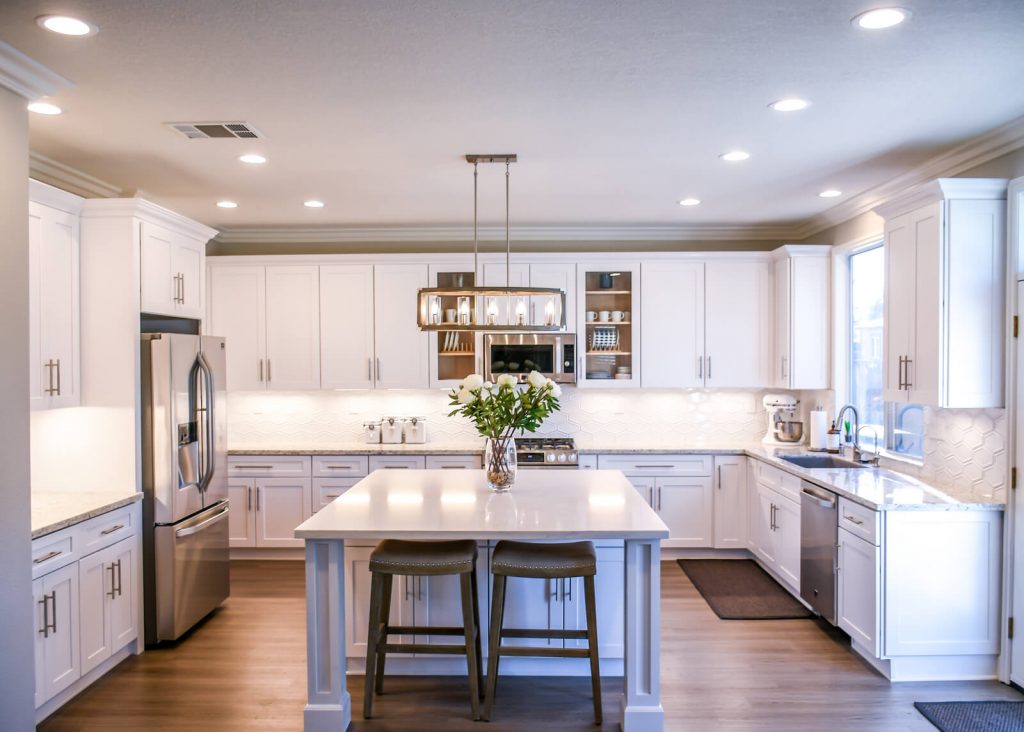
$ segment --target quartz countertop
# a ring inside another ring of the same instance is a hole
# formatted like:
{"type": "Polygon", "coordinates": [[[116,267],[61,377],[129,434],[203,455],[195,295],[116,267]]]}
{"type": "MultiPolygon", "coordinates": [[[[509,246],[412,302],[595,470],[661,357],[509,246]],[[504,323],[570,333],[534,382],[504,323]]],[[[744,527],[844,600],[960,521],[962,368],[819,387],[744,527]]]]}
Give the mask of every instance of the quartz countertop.
{"type": "Polygon", "coordinates": [[[483,470],[446,471],[442,470],[391,471],[376,471],[299,526],[294,534],[302,539],[377,538],[436,539],[664,539],[669,537],[668,527],[621,473],[610,471],[520,471],[512,492],[494,493],[487,487],[483,470]]]}
{"type": "Polygon", "coordinates": [[[32,539],[38,538],[138,501],[143,497],[141,493],[127,493],[123,491],[82,492],[44,491],[32,491],[31,506],[32,539]]]}
{"type": "MultiPolygon", "coordinates": [[[[903,473],[883,468],[843,469],[813,469],[803,468],[780,459],[781,455],[819,454],[823,453],[807,453],[806,447],[778,447],[756,443],[689,442],[685,443],[657,442],[609,442],[577,440],[577,451],[582,454],[675,454],[744,455],[761,460],[789,473],[832,491],[848,499],[875,510],[1004,510],[1004,504],[997,499],[950,487],[940,488],[903,473]]],[[[230,449],[230,455],[329,455],[362,454],[379,455],[482,454],[482,441],[389,445],[354,442],[281,446],[271,448],[254,445],[230,449]]]]}

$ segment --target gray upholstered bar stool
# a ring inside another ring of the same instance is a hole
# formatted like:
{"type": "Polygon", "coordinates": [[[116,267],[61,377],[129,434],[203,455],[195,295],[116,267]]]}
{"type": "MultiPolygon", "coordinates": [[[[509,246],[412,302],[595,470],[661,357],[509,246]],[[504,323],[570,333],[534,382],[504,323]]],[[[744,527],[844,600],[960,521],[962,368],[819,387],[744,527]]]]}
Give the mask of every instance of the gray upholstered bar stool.
{"type": "Polygon", "coordinates": [[[500,541],[492,552],[491,569],[494,579],[489,637],[489,654],[486,696],[482,718],[489,721],[496,691],[499,659],[504,656],[529,656],[590,658],[595,724],[602,724],[602,713],[595,596],[596,554],[592,542],[546,543],[500,541]],[[559,579],[583,578],[586,619],[586,630],[503,629],[504,609],[508,577],[559,579]],[[506,646],[501,644],[501,638],[586,639],[588,648],[569,648],[506,646]]]}
{"type": "Polygon", "coordinates": [[[373,694],[382,694],[386,653],[465,654],[467,660],[472,719],[479,719],[479,700],[483,685],[476,572],[477,546],[473,540],[433,541],[384,540],[370,555],[371,589],[364,697],[364,718],[371,719],[373,694]],[[409,626],[390,626],[389,621],[392,590],[395,575],[418,576],[460,575],[463,627],[409,626]],[[464,642],[459,644],[388,643],[389,634],[410,635],[423,634],[447,636],[463,636],[464,642]]]}

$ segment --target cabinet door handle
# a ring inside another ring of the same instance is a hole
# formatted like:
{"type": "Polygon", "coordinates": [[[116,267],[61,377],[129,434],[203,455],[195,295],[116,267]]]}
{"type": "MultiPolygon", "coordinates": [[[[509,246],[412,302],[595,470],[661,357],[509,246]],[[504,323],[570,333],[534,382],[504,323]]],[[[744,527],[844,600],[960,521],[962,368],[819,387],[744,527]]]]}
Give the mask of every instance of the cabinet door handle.
{"type": "Polygon", "coordinates": [[[722,485],[722,466],[718,465],[716,468],[717,478],[717,488],[721,491],[722,485]]]}
{"type": "MultiPolygon", "coordinates": [[[[905,389],[909,392],[913,385],[910,378],[910,369],[913,362],[909,357],[905,357],[905,389]]],[[[59,383],[59,367],[58,369],[58,385],[59,383]]]]}
{"type": "Polygon", "coordinates": [[[903,356],[899,356],[898,361],[898,385],[897,390],[904,390],[904,371],[905,359],[903,356]]]}
{"type": "Polygon", "coordinates": [[[368,372],[367,377],[368,381],[373,381],[373,359],[368,356],[368,372]]]}
{"type": "Polygon", "coordinates": [[[52,394],[53,382],[52,363],[52,359],[44,364],[44,368],[47,369],[47,387],[43,391],[45,394],[50,395],[52,394]]]}
{"type": "Polygon", "coordinates": [[[559,587],[559,580],[551,579],[552,585],[552,590],[550,593],[550,598],[558,599],[559,587]]]}
{"type": "Polygon", "coordinates": [[[122,575],[121,571],[122,569],[122,564],[120,559],[116,561],[117,569],[117,592],[118,596],[123,596],[122,575]]]}
{"type": "Polygon", "coordinates": [[[259,511],[261,510],[261,487],[257,486],[255,489],[256,499],[256,510],[259,511]]]}
{"type": "Polygon", "coordinates": [[[263,359],[259,359],[259,381],[262,383],[264,380],[264,370],[263,359]]]}
{"type": "Polygon", "coordinates": [[[657,510],[661,512],[662,506],[662,488],[658,486],[657,491],[657,510]]]}
{"type": "Polygon", "coordinates": [[[62,390],[61,382],[62,384],[61,373],[61,363],[60,359],[56,359],[56,372],[57,376],[56,381],[56,395],[60,397],[62,390]]]}
{"type": "Polygon", "coordinates": [[[379,383],[381,380],[381,361],[379,357],[376,360],[376,381],[379,383]]]}
{"type": "Polygon", "coordinates": [[[569,578],[566,580],[568,588],[568,598],[570,602],[573,600],[573,579],[569,578]]]}
{"type": "Polygon", "coordinates": [[[124,528],[124,524],[117,524],[104,530],[99,533],[104,536],[108,535],[124,528]]]}
{"type": "Polygon", "coordinates": [[[271,359],[267,358],[266,362],[266,366],[267,380],[268,383],[272,381],[271,359]]]}
{"type": "Polygon", "coordinates": [[[770,530],[775,531],[775,508],[776,508],[774,504],[770,504],[770,530]]]}
{"type": "Polygon", "coordinates": [[[252,511],[252,490],[251,486],[246,486],[247,494],[247,511],[252,511]]]}
{"type": "Polygon", "coordinates": [[[49,602],[52,609],[52,617],[50,618],[49,631],[54,634],[57,634],[57,621],[56,598],[56,591],[52,591],[45,597],[49,597],[49,602]]]}
{"type": "Polygon", "coordinates": [[[712,378],[712,360],[709,355],[707,358],[707,378],[709,382],[712,378]]]}
{"type": "Polygon", "coordinates": [[[703,356],[698,356],[698,372],[697,376],[698,380],[703,380],[703,356]]]}
{"type": "Polygon", "coordinates": [[[33,562],[35,564],[39,564],[47,561],[63,553],[62,550],[53,550],[42,556],[34,559],[33,562]]]}
{"type": "Polygon", "coordinates": [[[110,589],[105,593],[107,597],[112,599],[116,597],[115,563],[111,563],[108,568],[110,575],[110,589]]]}
{"type": "Polygon", "coordinates": [[[186,291],[185,284],[185,277],[184,273],[180,273],[181,303],[182,305],[186,304],[186,299],[185,295],[186,291]]]}
{"type": "Polygon", "coordinates": [[[653,465],[650,464],[646,465],[634,465],[633,467],[636,469],[672,469],[676,467],[675,465],[653,465]]]}
{"type": "Polygon", "coordinates": [[[852,523],[858,526],[862,526],[864,523],[863,521],[851,516],[844,514],[843,519],[852,523]]]}
{"type": "Polygon", "coordinates": [[[419,601],[423,601],[423,577],[416,577],[417,585],[417,598],[419,601]]]}
{"type": "Polygon", "coordinates": [[[48,597],[49,596],[44,594],[41,600],[37,603],[42,606],[43,612],[43,620],[42,627],[37,631],[46,639],[49,635],[49,624],[48,597]]]}

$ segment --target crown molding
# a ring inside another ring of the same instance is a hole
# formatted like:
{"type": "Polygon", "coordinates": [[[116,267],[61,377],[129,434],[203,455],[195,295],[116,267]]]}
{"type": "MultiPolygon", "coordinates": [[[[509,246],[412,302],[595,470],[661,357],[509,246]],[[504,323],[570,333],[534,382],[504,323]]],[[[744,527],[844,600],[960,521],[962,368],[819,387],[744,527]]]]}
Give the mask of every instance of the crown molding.
{"type": "MultiPolygon", "coordinates": [[[[795,239],[796,226],[788,224],[774,225],[623,226],[512,226],[511,237],[516,242],[536,241],[778,241],[795,239]]],[[[228,244],[297,244],[391,242],[452,242],[472,241],[472,226],[391,226],[387,227],[347,226],[310,228],[306,227],[228,227],[221,229],[216,238],[217,242],[228,244]]],[[[503,241],[506,233],[504,227],[479,227],[480,241],[503,241]]]]}
{"type": "Polygon", "coordinates": [[[951,177],[1020,148],[1024,146],[1024,117],[1019,117],[990,132],[961,144],[890,180],[855,196],[810,219],[797,228],[799,239],[805,239],[824,230],[859,216],[903,195],[910,189],[940,178],[951,177]]]}
{"type": "Polygon", "coordinates": [[[122,193],[122,189],[70,166],[64,164],[35,152],[29,151],[29,169],[30,177],[66,191],[87,198],[113,198],[122,193]]]}
{"type": "Polygon", "coordinates": [[[149,201],[139,198],[108,198],[106,199],[89,199],[84,202],[81,215],[83,219],[115,218],[125,218],[134,217],[148,221],[177,233],[205,242],[209,241],[218,231],[149,201]]]}
{"type": "Polygon", "coordinates": [[[37,180],[29,178],[29,201],[42,204],[52,208],[76,215],[80,213],[84,199],[77,195],[37,180]]]}
{"type": "Polygon", "coordinates": [[[51,95],[61,88],[74,86],[71,82],[23,53],[7,43],[0,40],[0,85],[31,101],[43,97],[51,95]]]}

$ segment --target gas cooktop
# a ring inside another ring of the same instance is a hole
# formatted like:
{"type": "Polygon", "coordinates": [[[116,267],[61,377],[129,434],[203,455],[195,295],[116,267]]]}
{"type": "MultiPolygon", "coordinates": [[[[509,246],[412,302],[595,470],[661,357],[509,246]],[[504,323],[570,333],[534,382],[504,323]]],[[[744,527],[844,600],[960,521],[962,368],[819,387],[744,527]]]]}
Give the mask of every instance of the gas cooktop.
{"type": "Polygon", "coordinates": [[[543,438],[516,438],[517,463],[521,467],[543,467],[578,468],[578,456],[573,438],[555,437],[545,437],[543,438]]]}

